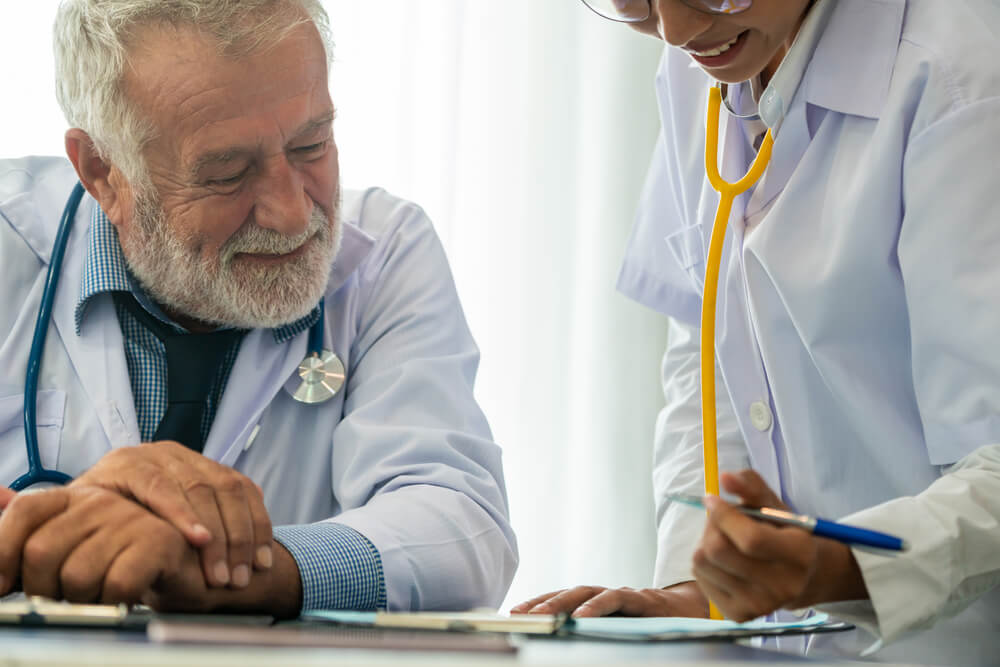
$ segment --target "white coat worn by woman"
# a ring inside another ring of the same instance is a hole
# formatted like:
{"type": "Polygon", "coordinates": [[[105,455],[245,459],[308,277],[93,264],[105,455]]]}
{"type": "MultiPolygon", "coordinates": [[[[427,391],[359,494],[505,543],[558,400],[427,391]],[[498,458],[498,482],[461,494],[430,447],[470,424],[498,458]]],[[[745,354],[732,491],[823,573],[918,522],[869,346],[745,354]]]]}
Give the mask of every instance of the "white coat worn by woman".
{"type": "Polygon", "coordinates": [[[644,25],[678,48],[667,48],[656,80],[663,127],[618,285],[625,294],[673,318],[663,371],[667,404],[658,423],[654,484],[657,495],[659,549],[653,590],[633,591],[582,587],[538,598],[520,607],[545,611],[576,608],[579,615],[625,612],[646,615],[706,613],[705,593],[731,618],[815,605],[858,624],[858,632],[782,642],[784,647],[868,654],[875,659],[940,664],[987,664],[1000,653],[1000,423],[1000,298],[1000,212],[994,156],[1000,145],[1000,70],[993,55],[1000,51],[1000,6],[989,0],[796,0],[756,0],[743,13],[711,15],[675,0],[651,2],[652,16],[644,25]],[[729,222],[719,288],[717,346],[719,445],[722,470],[751,467],[757,474],[722,475],[723,489],[754,505],[784,502],[796,510],[902,535],[913,545],[902,555],[878,555],[748,519],[717,502],[707,516],[667,501],[666,492],[703,493],[698,335],[706,252],[718,198],[704,174],[706,94],[714,79],[734,83],[751,78],[759,84],[759,122],[723,116],[719,159],[723,177],[734,182],[748,170],[761,134],[769,127],[775,139],[771,164],[754,190],[738,198],[729,222]]]}

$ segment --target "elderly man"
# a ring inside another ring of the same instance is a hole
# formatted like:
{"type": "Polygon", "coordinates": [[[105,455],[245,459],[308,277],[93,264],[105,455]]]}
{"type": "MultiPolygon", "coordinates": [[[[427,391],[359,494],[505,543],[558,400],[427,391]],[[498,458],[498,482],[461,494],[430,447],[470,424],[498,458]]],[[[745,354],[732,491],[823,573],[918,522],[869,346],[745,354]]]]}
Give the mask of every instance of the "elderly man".
{"type": "Polygon", "coordinates": [[[330,47],[326,17],[318,1],[306,0],[66,0],[58,13],[55,32],[59,100],[71,125],[64,141],[69,160],[37,158],[0,162],[0,473],[6,486],[29,470],[28,441],[37,434],[38,464],[75,478],[70,485],[29,494],[0,492],[0,595],[14,590],[80,601],[143,601],[161,609],[265,611],[287,617],[305,608],[458,608],[500,604],[516,565],[516,542],[510,529],[499,452],[471,392],[479,354],[467,329],[442,249],[424,212],[379,190],[341,195],[328,74],[330,47]],[[68,236],[56,240],[60,212],[78,180],[87,191],[78,207],[67,206],[68,236]],[[300,363],[333,381],[301,388],[300,363]],[[24,391],[26,373],[41,362],[37,391],[24,391]],[[35,406],[35,428],[22,427],[22,408],[35,406]],[[33,329],[47,338],[38,353],[29,353],[33,329]],[[346,368],[346,381],[338,391],[335,354],[346,368]],[[65,249],[61,270],[45,277],[65,249]],[[51,299],[51,318],[37,315],[51,299]]]}

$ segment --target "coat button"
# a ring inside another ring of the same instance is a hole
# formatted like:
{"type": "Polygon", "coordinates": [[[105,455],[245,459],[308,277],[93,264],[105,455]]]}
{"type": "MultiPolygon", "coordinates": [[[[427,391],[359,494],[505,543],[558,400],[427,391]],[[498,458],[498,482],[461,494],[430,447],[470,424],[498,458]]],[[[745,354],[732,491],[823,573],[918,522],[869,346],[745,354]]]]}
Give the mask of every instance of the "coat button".
{"type": "Polygon", "coordinates": [[[773,423],[773,419],[771,411],[767,405],[761,401],[755,401],[750,406],[749,414],[751,423],[758,431],[763,432],[767,431],[773,423]]]}

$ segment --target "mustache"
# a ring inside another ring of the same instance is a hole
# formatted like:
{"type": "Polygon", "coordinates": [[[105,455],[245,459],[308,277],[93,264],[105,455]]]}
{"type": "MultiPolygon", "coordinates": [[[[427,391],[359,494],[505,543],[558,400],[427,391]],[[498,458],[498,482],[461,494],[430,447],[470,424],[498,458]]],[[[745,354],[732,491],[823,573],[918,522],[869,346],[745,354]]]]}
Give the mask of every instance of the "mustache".
{"type": "Polygon", "coordinates": [[[326,213],[317,206],[312,209],[308,228],[296,236],[288,236],[277,231],[260,227],[255,224],[244,225],[226,241],[220,253],[223,264],[228,264],[236,254],[244,253],[251,254],[268,254],[281,255],[295,251],[314,236],[318,236],[321,241],[329,231],[330,221],[326,213]]]}

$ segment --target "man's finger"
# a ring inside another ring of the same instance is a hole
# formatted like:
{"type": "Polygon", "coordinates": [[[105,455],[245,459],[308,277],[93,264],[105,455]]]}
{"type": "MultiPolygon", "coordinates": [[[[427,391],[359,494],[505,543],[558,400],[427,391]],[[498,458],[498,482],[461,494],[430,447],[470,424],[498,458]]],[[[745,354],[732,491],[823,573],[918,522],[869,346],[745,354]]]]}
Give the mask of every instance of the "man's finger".
{"type": "Polygon", "coordinates": [[[255,556],[256,544],[254,534],[254,526],[247,496],[241,479],[235,473],[228,471],[223,475],[218,475],[218,481],[212,483],[226,534],[228,563],[230,570],[232,587],[243,588],[249,584],[251,569],[255,556]]]}
{"type": "Polygon", "coordinates": [[[105,576],[110,566],[127,545],[127,535],[122,531],[101,530],[94,533],[84,540],[68,555],[63,563],[59,574],[61,591],[67,601],[79,603],[96,603],[101,601],[105,576]]]}
{"type": "Polygon", "coordinates": [[[23,591],[27,594],[59,599],[67,595],[62,587],[61,572],[65,562],[72,552],[98,530],[101,525],[111,522],[115,525],[112,507],[107,504],[107,497],[112,493],[96,488],[78,488],[73,491],[71,500],[66,509],[37,527],[27,539],[23,548],[21,574],[23,591]]]}
{"type": "Polygon", "coordinates": [[[257,569],[267,570],[273,565],[273,554],[271,545],[273,537],[272,525],[263,500],[263,495],[259,487],[247,478],[243,478],[244,486],[253,525],[254,543],[254,564],[257,569]]]}
{"type": "Polygon", "coordinates": [[[65,489],[53,489],[44,492],[28,494],[19,494],[10,501],[0,517],[0,594],[9,593],[21,570],[23,549],[28,538],[39,526],[52,517],[64,511],[68,505],[68,495],[65,489]]]}
{"type": "Polygon", "coordinates": [[[0,487],[0,510],[5,509],[9,503],[17,494],[17,492],[5,487],[0,487]]]}
{"type": "Polygon", "coordinates": [[[187,486],[185,493],[201,519],[202,523],[207,526],[213,538],[201,548],[201,562],[206,581],[210,586],[221,587],[230,584],[231,576],[228,560],[228,548],[226,532],[214,489],[203,480],[187,486]]]}
{"type": "Polygon", "coordinates": [[[128,480],[136,480],[136,484],[128,483],[128,490],[135,499],[176,528],[193,547],[200,548],[209,543],[213,537],[211,530],[206,526],[177,479],[161,472],[162,469],[150,466],[149,476],[145,478],[138,475],[130,476],[128,480]],[[141,486],[137,481],[143,479],[141,486]]]}
{"type": "Polygon", "coordinates": [[[73,482],[71,486],[92,485],[115,491],[128,498],[133,499],[173,525],[194,547],[200,547],[211,541],[212,535],[192,506],[183,489],[169,468],[176,463],[176,459],[168,453],[168,443],[157,443],[163,450],[144,445],[133,448],[120,448],[106,455],[104,459],[73,482]]]}

